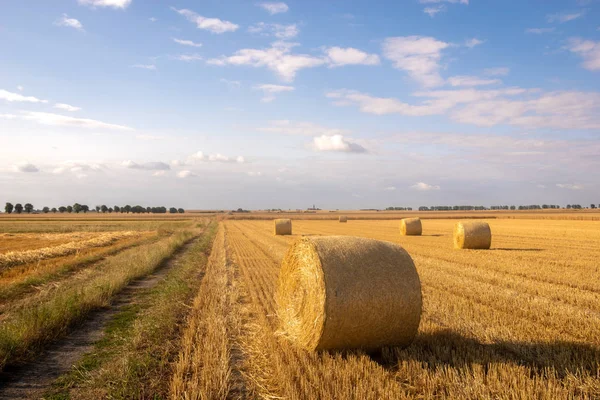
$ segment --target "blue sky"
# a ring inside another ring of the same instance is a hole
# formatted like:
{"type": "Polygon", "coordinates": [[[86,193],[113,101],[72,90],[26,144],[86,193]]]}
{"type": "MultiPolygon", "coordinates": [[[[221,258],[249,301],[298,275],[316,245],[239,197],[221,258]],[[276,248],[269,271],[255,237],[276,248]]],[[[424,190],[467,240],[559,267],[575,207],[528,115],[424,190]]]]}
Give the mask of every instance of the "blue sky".
{"type": "Polygon", "coordinates": [[[389,1],[292,1],[280,2],[215,0],[193,1],[85,0],[6,0],[0,6],[0,187],[1,201],[30,202],[37,206],[67,203],[173,205],[191,208],[303,208],[314,203],[324,208],[349,208],[463,204],[600,203],[600,2],[591,0],[535,1],[421,0],[389,1]]]}

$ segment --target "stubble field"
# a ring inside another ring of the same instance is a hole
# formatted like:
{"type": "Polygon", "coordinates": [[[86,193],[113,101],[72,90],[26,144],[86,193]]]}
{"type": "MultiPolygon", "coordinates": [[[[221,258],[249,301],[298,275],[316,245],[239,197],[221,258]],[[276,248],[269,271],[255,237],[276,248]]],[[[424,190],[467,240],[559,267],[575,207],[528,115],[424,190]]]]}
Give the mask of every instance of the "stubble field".
{"type": "Polygon", "coordinates": [[[331,220],[293,219],[293,236],[274,236],[272,220],[198,220],[189,216],[179,221],[88,222],[100,228],[68,230],[69,222],[55,222],[61,229],[42,228],[35,245],[25,247],[14,237],[37,234],[15,225],[0,235],[0,257],[11,252],[34,252],[71,243],[73,233],[80,245],[108,234],[118,238],[100,249],[107,252],[86,263],[78,263],[75,254],[54,258],[8,267],[1,271],[0,330],[0,365],[44,357],[42,348],[51,347],[55,336],[67,337],[78,329],[77,322],[94,309],[110,307],[112,299],[134,279],[143,279],[164,267],[168,270],[155,287],[136,293],[128,306],[113,316],[96,346],[40,393],[47,398],[164,398],[211,399],[215,398],[358,399],[402,398],[539,399],[600,398],[600,221],[538,219],[488,219],[493,235],[491,250],[453,250],[452,231],[456,219],[423,219],[423,236],[399,236],[399,220],[351,220],[344,224],[331,220]],[[388,348],[369,354],[359,351],[309,353],[293,346],[280,333],[274,298],[280,264],[290,244],[303,235],[352,235],[399,243],[411,254],[422,282],[423,312],[420,328],[414,343],[406,349],[388,348]],[[84,312],[67,318],[47,317],[48,310],[72,309],[74,298],[84,312]],[[9,283],[27,273],[42,279],[43,284],[9,283]],[[61,335],[48,335],[52,325],[61,329],[61,335]],[[57,287],[73,295],[68,303],[57,287]],[[112,288],[97,293],[97,286],[108,285],[112,288]],[[55,269],[43,267],[48,262],[57,262],[55,269]],[[36,320],[24,316],[34,310],[36,320]],[[119,225],[104,230],[101,225],[119,225]]]}

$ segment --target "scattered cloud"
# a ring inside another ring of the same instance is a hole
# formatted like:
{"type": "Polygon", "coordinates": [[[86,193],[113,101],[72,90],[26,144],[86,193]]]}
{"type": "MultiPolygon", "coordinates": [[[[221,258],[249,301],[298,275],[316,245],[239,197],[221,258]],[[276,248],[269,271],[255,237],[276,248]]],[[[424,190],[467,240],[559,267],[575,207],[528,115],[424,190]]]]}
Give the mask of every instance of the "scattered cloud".
{"type": "Polygon", "coordinates": [[[435,4],[442,3],[459,4],[469,5],[469,0],[419,0],[419,3],[424,4],[435,4]]]}
{"type": "Polygon", "coordinates": [[[427,14],[431,17],[433,18],[435,15],[441,12],[446,11],[446,6],[442,4],[440,5],[423,8],[423,12],[427,14]]]}
{"type": "Polygon", "coordinates": [[[230,80],[223,78],[221,78],[220,81],[221,82],[225,84],[230,88],[237,88],[241,87],[241,82],[236,80],[230,80]]]}
{"type": "Polygon", "coordinates": [[[167,171],[163,170],[161,170],[153,172],[152,176],[157,177],[162,177],[167,175],[167,171]]]}
{"type": "Polygon", "coordinates": [[[54,109],[55,108],[67,111],[73,112],[81,110],[81,108],[79,107],[72,106],[68,104],[61,103],[57,103],[54,105],[54,109]]]}
{"type": "Polygon", "coordinates": [[[303,54],[292,54],[292,49],[297,44],[279,41],[272,43],[271,48],[261,49],[242,49],[237,51],[231,56],[227,57],[225,56],[215,59],[208,60],[209,64],[218,66],[231,65],[239,66],[243,65],[255,67],[265,67],[271,70],[277,74],[285,81],[289,82],[293,81],[298,71],[302,69],[315,67],[323,65],[326,61],[322,58],[303,54]]]}
{"type": "Polygon", "coordinates": [[[263,102],[272,102],[275,98],[275,94],[279,93],[286,92],[294,91],[296,89],[292,86],[288,86],[271,84],[263,84],[254,86],[254,89],[263,91],[264,97],[260,100],[263,102]]]}
{"type": "Polygon", "coordinates": [[[150,17],[152,18],[149,18],[149,21],[154,23],[154,22],[158,21],[158,19],[154,17],[150,17]]]}
{"type": "Polygon", "coordinates": [[[473,48],[484,43],[485,41],[480,40],[476,38],[472,38],[465,41],[465,46],[469,48],[473,48]]]}
{"type": "Polygon", "coordinates": [[[62,174],[66,172],[70,172],[74,174],[79,175],[84,172],[93,171],[99,171],[103,169],[102,165],[98,164],[89,164],[84,162],[76,161],[65,161],[56,167],[52,172],[54,174],[62,174]]]}
{"type": "Polygon", "coordinates": [[[600,70],[600,41],[596,42],[589,40],[584,40],[580,38],[569,38],[566,48],[570,51],[582,57],[584,61],[582,65],[585,69],[592,71],[600,70]]]}
{"type": "Polygon", "coordinates": [[[132,2],[132,0],[78,0],[79,5],[84,5],[92,7],[108,7],[118,9],[124,9],[128,7],[132,2]]]}
{"type": "Polygon", "coordinates": [[[18,85],[17,88],[19,91],[23,91],[24,89],[24,87],[20,85],[18,85]]]}
{"type": "Polygon", "coordinates": [[[549,14],[546,18],[548,23],[555,23],[553,22],[563,23],[571,21],[579,18],[585,15],[585,10],[580,11],[572,13],[562,12],[564,13],[549,14]]]}
{"type": "Polygon", "coordinates": [[[453,87],[462,86],[478,86],[499,84],[503,82],[499,79],[485,79],[474,76],[454,76],[449,78],[448,78],[447,82],[453,87]]]}
{"type": "Polygon", "coordinates": [[[183,178],[188,178],[197,176],[192,171],[188,170],[183,170],[176,173],[177,177],[180,178],[185,179],[183,178]]]}
{"type": "Polygon", "coordinates": [[[181,45],[195,47],[202,47],[202,45],[201,43],[197,43],[191,40],[187,40],[175,38],[172,38],[173,41],[181,45]]]}
{"type": "Polygon", "coordinates": [[[140,164],[135,162],[131,160],[127,160],[122,162],[122,166],[130,169],[149,170],[155,171],[156,170],[163,171],[170,170],[170,166],[168,164],[161,162],[148,162],[140,164]]]}
{"type": "Polygon", "coordinates": [[[328,60],[329,66],[334,67],[348,65],[376,65],[380,64],[379,56],[375,54],[370,54],[354,48],[349,48],[332,47],[325,49],[328,60]]]}
{"type": "Polygon", "coordinates": [[[39,172],[39,170],[34,164],[28,163],[22,163],[15,166],[14,165],[14,170],[17,172],[30,173],[34,173],[39,172]]]}
{"type": "Polygon", "coordinates": [[[257,4],[257,5],[265,10],[270,14],[273,15],[286,12],[290,9],[289,8],[287,4],[283,2],[264,2],[262,3],[257,4]]]}
{"type": "Polygon", "coordinates": [[[232,32],[236,31],[239,27],[238,25],[231,22],[222,20],[217,18],[207,18],[187,9],[177,9],[173,7],[171,9],[185,17],[191,22],[195,23],[198,29],[203,29],[215,34],[222,34],[228,32],[232,32]]]}
{"type": "Polygon", "coordinates": [[[440,186],[435,185],[431,185],[423,182],[419,182],[409,187],[412,189],[422,191],[427,191],[440,190],[440,186]]]}
{"type": "Polygon", "coordinates": [[[397,188],[394,186],[390,186],[383,189],[386,191],[395,191],[397,188]]]}
{"type": "Polygon", "coordinates": [[[536,187],[541,189],[545,189],[546,187],[546,185],[542,184],[537,184],[536,187]]]}
{"type": "Polygon", "coordinates": [[[0,118],[9,119],[20,119],[33,121],[42,125],[57,126],[91,129],[122,130],[120,131],[133,131],[134,129],[126,126],[107,123],[91,119],[78,118],[51,113],[23,111],[18,115],[4,115],[0,114],[0,118]]]}
{"type": "Polygon", "coordinates": [[[326,136],[343,135],[349,133],[348,131],[340,129],[326,127],[309,122],[296,122],[288,120],[270,120],[268,126],[259,128],[256,130],[267,133],[290,135],[309,136],[326,136]]]}
{"type": "Polygon", "coordinates": [[[203,162],[233,163],[244,164],[246,159],[242,156],[232,157],[225,156],[220,153],[206,155],[201,151],[197,151],[197,152],[187,157],[187,159],[181,160],[173,160],[171,163],[172,166],[177,167],[193,165],[203,162]]]}
{"type": "Polygon", "coordinates": [[[132,68],[136,68],[150,70],[155,70],[158,68],[153,64],[136,64],[131,66],[132,68]]]}
{"type": "Polygon", "coordinates": [[[488,76],[505,76],[509,74],[510,72],[510,68],[506,67],[497,67],[493,68],[490,68],[484,69],[484,74],[488,76]]]}
{"type": "Polygon", "coordinates": [[[434,37],[412,36],[406,36],[404,37],[393,37],[385,39],[383,45],[383,54],[385,58],[393,62],[393,67],[407,72],[409,76],[420,84],[426,87],[430,87],[442,85],[444,81],[439,74],[440,67],[439,63],[442,55],[441,52],[451,44],[436,40],[434,37]]]}
{"type": "Polygon", "coordinates": [[[32,96],[24,96],[20,94],[11,92],[1,89],[0,90],[0,100],[4,100],[10,102],[18,102],[41,103],[47,103],[47,100],[42,100],[32,96]]]}
{"type": "Polygon", "coordinates": [[[316,151],[333,152],[360,153],[366,153],[367,151],[364,147],[359,144],[350,141],[339,134],[334,135],[324,135],[317,137],[313,138],[313,146],[316,151]]]}
{"type": "Polygon", "coordinates": [[[529,28],[525,30],[525,33],[538,34],[538,35],[541,34],[550,33],[555,31],[555,28],[553,27],[549,28],[529,28]]]}
{"type": "Polygon", "coordinates": [[[258,22],[248,28],[248,32],[255,34],[259,34],[265,36],[273,36],[279,39],[285,40],[286,39],[291,39],[295,37],[299,34],[299,30],[296,24],[285,25],[281,24],[271,23],[258,22]]]}
{"type": "Polygon", "coordinates": [[[247,175],[253,177],[257,177],[262,176],[262,172],[258,171],[249,171],[248,170],[247,175]]]}
{"type": "Polygon", "coordinates": [[[54,23],[56,26],[65,27],[69,27],[83,32],[84,30],[82,23],[78,20],[73,18],[69,18],[67,14],[63,14],[62,17],[55,21],[54,23]]]}
{"type": "Polygon", "coordinates": [[[140,140],[150,141],[163,140],[167,138],[164,136],[160,136],[144,134],[139,134],[141,135],[136,135],[136,138],[140,140]]]}
{"type": "Polygon", "coordinates": [[[199,61],[203,59],[202,56],[201,56],[197,54],[182,54],[180,55],[174,57],[174,58],[179,61],[190,62],[195,61],[199,61]]]}
{"type": "Polygon", "coordinates": [[[573,190],[579,190],[584,189],[584,186],[580,184],[557,184],[555,185],[559,188],[573,190]]]}

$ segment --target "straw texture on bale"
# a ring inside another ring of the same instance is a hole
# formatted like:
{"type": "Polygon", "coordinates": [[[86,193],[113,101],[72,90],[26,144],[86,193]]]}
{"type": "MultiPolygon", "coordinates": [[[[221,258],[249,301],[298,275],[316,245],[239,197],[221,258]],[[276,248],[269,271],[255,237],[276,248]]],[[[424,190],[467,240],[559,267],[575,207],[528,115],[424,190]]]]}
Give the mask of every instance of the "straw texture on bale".
{"type": "Polygon", "coordinates": [[[346,223],[348,219],[347,220],[347,216],[339,216],[339,222],[344,223],[346,223]]]}
{"type": "Polygon", "coordinates": [[[276,219],[274,222],[274,231],[275,235],[291,235],[292,233],[292,223],[290,219],[276,219]]]}
{"type": "Polygon", "coordinates": [[[420,218],[405,218],[401,220],[400,230],[402,235],[422,235],[422,224],[420,218]]]}
{"type": "Polygon", "coordinates": [[[458,222],[454,228],[454,247],[457,249],[489,249],[491,246],[492,234],[488,223],[484,222],[458,222]]]}
{"type": "Polygon", "coordinates": [[[304,237],[293,244],[284,258],[280,272],[276,298],[278,314],[284,335],[297,345],[311,351],[331,349],[377,349],[387,346],[406,346],[410,344],[417,332],[421,316],[422,300],[420,279],[410,255],[399,245],[370,239],[342,236],[322,236],[318,237],[304,237]]]}

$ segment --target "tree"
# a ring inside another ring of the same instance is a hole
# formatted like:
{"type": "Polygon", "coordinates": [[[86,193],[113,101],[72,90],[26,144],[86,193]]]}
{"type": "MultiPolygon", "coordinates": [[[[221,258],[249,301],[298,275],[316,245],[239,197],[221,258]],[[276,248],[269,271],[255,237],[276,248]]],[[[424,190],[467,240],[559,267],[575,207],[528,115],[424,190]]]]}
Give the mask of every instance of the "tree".
{"type": "Polygon", "coordinates": [[[117,212],[117,213],[121,211],[119,206],[115,206],[113,207],[115,212],[117,212]]]}
{"type": "Polygon", "coordinates": [[[108,211],[108,207],[106,205],[102,205],[101,207],[101,211],[102,213],[106,213],[108,211]]]}
{"type": "Polygon", "coordinates": [[[590,208],[593,209],[597,208],[596,207],[596,205],[595,204],[591,204],[590,208]]]}
{"type": "Polygon", "coordinates": [[[87,213],[89,210],[89,206],[85,205],[80,206],[82,207],[82,211],[85,213],[87,213]]]}
{"type": "Polygon", "coordinates": [[[57,208],[53,207],[51,210],[52,213],[56,213],[57,212],[57,208]]]}
{"type": "Polygon", "coordinates": [[[131,207],[130,205],[126,205],[125,207],[124,205],[124,210],[126,213],[130,213],[131,211],[131,207]]]}
{"type": "Polygon", "coordinates": [[[9,214],[11,214],[14,208],[13,204],[9,202],[7,202],[5,206],[5,212],[9,214]]]}
{"type": "Polygon", "coordinates": [[[32,204],[30,203],[26,203],[24,207],[25,212],[30,213],[32,212],[34,208],[32,204]]]}
{"type": "Polygon", "coordinates": [[[78,213],[82,211],[82,207],[79,203],[75,203],[72,208],[75,213],[78,213]]]}
{"type": "Polygon", "coordinates": [[[177,209],[175,207],[171,207],[169,210],[170,213],[173,214],[177,213],[177,209]]]}
{"type": "Polygon", "coordinates": [[[183,208],[180,208],[176,211],[179,211],[177,212],[182,214],[186,212],[185,211],[183,208]]]}
{"type": "Polygon", "coordinates": [[[45,208],[44,206],[42,210],[44,213],[48,213],[50,211],[49,207],[45,206],[45,208]]]}
{"type": "Polygon", "coordinates": [[[97,205],[96,204],[95,209],[97,213],[100,212],[101,206],[99,205],[97,205]]]}
{"type": "Polygon", "coordinates": [[[63,213],[67,211],[67,208],[63,206],[60,206],[58,210],[59,210],[60,213],[63,213]]]}
{"type": "Polygon", "coordinates": [[[17,203],[14,208],[16,213],[19,214],[21,214],[23,210],[23,206],[19,203],[17,203]]]}
{"type": "Polygon", "coordinates": [[[114,211],[112,207],[108,209],[108,212],[111,213],[114,211]]]}
{"type": "Polygon", "coordinates": [[[69,205],[66,209],[68,213],[72,213],[73,211],[73,207],[69,205]]]}
{"type": "Polygon", "coordinates": [[[147,213],[151,213],[152,210],[151,207],[147,207],[146,210],[147,213]]]}

